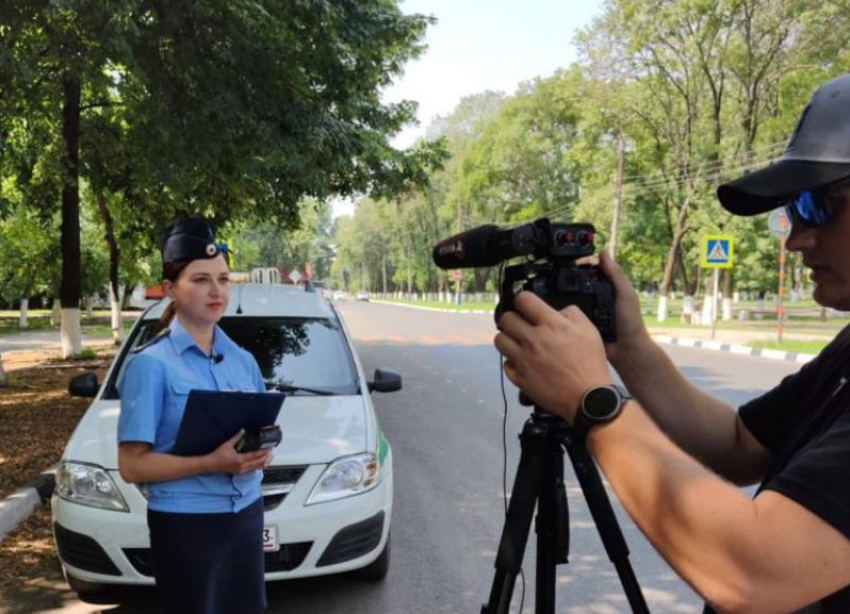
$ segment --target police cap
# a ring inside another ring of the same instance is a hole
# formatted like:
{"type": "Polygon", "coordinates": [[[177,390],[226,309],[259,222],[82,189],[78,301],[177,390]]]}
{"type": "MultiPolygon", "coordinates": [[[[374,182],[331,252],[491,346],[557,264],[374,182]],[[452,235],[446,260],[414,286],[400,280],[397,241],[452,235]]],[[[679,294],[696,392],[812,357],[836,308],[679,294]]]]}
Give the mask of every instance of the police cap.
{"type": "Polygon", "coordinates": [[[199,259],[211,259],[222,253],[227,254],[226,244],[215,244],[212,231],[206,220],[196,217],[190,217],[176,222],[166,230],[162,246],[162,264],[173,262],[187,262],[199,259]]]}

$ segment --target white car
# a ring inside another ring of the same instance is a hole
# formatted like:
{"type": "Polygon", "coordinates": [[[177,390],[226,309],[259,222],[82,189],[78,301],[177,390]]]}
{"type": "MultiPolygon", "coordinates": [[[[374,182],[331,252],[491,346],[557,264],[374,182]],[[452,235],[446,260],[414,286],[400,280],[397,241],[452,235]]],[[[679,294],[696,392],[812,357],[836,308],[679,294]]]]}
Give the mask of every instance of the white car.
{"type": "Polygon", "coordinates": [[[357,292],[356,296],[356,300],[359,301],[369,301],[370,295],[369,297],[369,292],[365,290],[361,290],[357,292]]]}
{"type": "MultiPolygon", "coordinates": [[[[262,481],[265,515],[266,580],[290,579],[351,571],[366,580],[380,580],[386,575],[389,562],[393,491],[392,451],[381,430],[370,397],[370,391],[389,392],[402,388],[400,375],[378,369],[372,381],[367,380],[341,316],[319,294],[288,285],[245,285],[232,287],[229,307],[220,324],[227,334],[256,357],[269,387],[286,384],[290,392],[277,420],[284,436],[262,481]]],[[[94,373],[75,377],[68,388],[73,395],[95,397],[70,439],[60,462],[52,504],[54,538],[67,580],[82,597],[97,597],[112,586],[153,584],[144,489],[123,481],[118,471],[116,433],[120,402],[115,384],[130,351],[150,339],[164,304],[158,303],[142,314],[100,386],[94,373]]]]}

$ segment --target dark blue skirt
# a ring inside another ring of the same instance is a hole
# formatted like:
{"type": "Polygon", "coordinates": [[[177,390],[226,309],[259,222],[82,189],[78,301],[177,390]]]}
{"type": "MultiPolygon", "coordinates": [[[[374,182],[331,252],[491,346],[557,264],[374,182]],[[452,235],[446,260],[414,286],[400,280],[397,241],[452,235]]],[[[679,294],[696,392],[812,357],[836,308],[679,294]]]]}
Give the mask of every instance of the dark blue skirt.
{"type": "Polygon", "coordinates": [[[162,610],[166,614],[254,614],[264,611],[267,605],[264,578],[264,557],[262,540],[263,524],[263,504],[261,498],[238,513],[208,514],[167,513],[147,510],[153,559],[154,574],[162,610]]]}

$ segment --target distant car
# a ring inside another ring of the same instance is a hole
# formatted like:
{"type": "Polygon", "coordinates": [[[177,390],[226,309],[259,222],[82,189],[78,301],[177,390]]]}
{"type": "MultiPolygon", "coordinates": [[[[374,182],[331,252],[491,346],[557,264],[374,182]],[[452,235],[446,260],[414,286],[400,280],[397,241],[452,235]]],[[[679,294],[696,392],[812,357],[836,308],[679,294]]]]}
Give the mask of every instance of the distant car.
{"type": "MultiPolygon", "coordinates": [[[[367,381],[348,332],[336,309],[318,294],[285,284],[244,284],[235,293],[220,324],[225,333],[256,357],[269,389],[283,384],[292,391],[277,421],[285,435],[261,481],[266,520],[264,536],[266,581],[351,572],[366,580],[381,580],[388,571],[393,490],[392,452],[374,413],[370,392],[390,392],[401,388],[400,375],[377,369],[374,378],[367,381]]],[[[101,386],[92,372],[72,379],[70,393],[94,399],[69,441],[60,462],[52,504],[54,536],[62,566],[70,586],[82,596],[96,597],[113,585],[153,584],[144,486],[124,482],[118,470],[116,433],[120,403],[116,383],[131,350],[147,342],[155,333],[155,325],[165,305],[161,302],[147,310],[138,320],[101,386]]]]}
{"type": "Polygon", "coordinates": [[[368,291],[362,290],[361,290],[357,292],[356,296],[356,300],[361,301],[369,301],[370,296],[369,295],[368,291]]]}
{"type": "Polygon", "coordinates": [[[334,291],[332,296],[333,300],[337,301],[342,300],[345,298],[345,293],[341,290],[337,290],[335,291],[334,291]]]}

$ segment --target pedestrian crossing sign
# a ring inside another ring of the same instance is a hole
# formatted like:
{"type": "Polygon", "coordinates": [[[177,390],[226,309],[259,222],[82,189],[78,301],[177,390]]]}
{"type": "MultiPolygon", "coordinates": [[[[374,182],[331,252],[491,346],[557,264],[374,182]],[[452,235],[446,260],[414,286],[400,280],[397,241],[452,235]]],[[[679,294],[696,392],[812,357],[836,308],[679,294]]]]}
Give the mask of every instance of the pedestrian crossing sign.
{"type": "Polygon", "coordinates": [[[734,243],[732,235],[706,235],[702,238],[701,261],[701,266],[705,268],[730,268],[733,266],[734,250],[734,243]]]}

